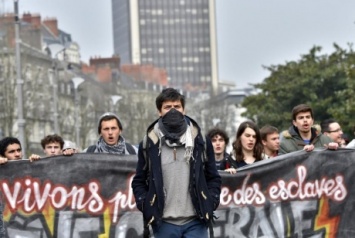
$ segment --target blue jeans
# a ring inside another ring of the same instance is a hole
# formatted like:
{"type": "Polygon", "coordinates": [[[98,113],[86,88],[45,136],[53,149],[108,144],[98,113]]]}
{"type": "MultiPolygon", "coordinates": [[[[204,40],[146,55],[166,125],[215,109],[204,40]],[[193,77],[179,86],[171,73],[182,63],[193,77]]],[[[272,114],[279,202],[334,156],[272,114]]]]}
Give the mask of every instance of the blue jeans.
{"type": "Polygon", "coordinates": [[[154,233],[154,237],[157,238],[207,238],[208,236],[207,229],[208,227],[200,220],[196,219],[183,225],[175,225],[170,223],[164,222],[162,222],[162,224],[158,231],[154,233]]]}

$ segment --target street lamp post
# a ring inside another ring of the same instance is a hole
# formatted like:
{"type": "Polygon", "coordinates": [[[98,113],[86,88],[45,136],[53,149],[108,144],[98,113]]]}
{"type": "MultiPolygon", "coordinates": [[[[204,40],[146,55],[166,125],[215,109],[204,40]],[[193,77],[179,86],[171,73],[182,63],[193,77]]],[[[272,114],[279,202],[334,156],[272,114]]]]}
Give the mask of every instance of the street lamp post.
{"type": "Polygon", "coordinates": [[[18,118],[18,122],[17,120],[19,135],[19,139],[21,143],[23,156],[26,156],[26,150],[25,129],[25,120],[23,114],[23,91],[22,84],[23,86],[23,81],[21,78],[21,67],[20,46],[19,30],[20,20],[19,15],[18,0],[14,0],[15,23],[15,38],[16,62],[17,94],[17,102],[18,118]]]}
{"type": "Polygon", "coordinates": [[[54,133],[57,134],[59,133],[58,112],[58,91],[57,78],[56,74],[57,70],[53,67],[53,69],[50,69],[49,72],[49,80],[52,86],[53,100],[52,105],[53,103],[53,117],[54,133]]]}
{"type": "Polygon", "coordinates": [[[122,96],[116,95],[111,95],[111,99],[113,103],[112,104],[111,111],[115,113],[114,110],[114,108],[117,102],[121,99],[122,99],[122,96]]]}
{"type": "Polygon", "coordinates": [[[54,133],[57,134],[59,133],[58,112],[58,60],[58,55],[66,49],[63,45],[57,44],[51,44],[46,47],[47,54],[52,58],[53,62],[53,71],[52,69],[51,74],[53,89],[53,117],[54,129],[54,133]]]}
{"type": "Polygon", "coordinates": [[[218,125],[221,121],[221,119],[217,118],[213,118],[212,121],[214,127],[218,126],[218,125]]]}
{"type": "Polygon", "coordinates": [[[81,147],[80,142],[80,131],[81,127],[79,121],[79,99],[78,88],[80,84],[84,82],[84,79],[79,77],[75,77],[71,79],[74,85],[75,95],[75,119],[76,137],[76,142],[77,148],[79,148],[81,147]]]}

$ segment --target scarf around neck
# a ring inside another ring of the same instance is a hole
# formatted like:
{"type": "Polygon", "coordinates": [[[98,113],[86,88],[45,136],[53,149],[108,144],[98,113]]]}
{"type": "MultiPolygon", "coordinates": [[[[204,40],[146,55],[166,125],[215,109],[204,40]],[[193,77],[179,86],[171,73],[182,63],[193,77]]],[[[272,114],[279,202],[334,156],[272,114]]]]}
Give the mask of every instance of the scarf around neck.
{"type": "Polygon", "coordinates": [[[159,123],[156,123],[154,127],[154,132],[159,138],[159,154],[161,154],[161,148],[163,143],[169,147],[172,147],[184,145],[185,147],[185,151],[184,158],[188,164],[191,158],[193,159],[194,141],[195,136],[193,133],[194,128],[192,124],[188,124],[185,132],[179,138],[177,142],[173,143],[172,143],[164,138],[166,138],[166,136],[161,129],[159,123]]]}
{"type": "Polygon", "coordinates": [[[100,137],[96,145],[96,148],[95,153],[105,153],[118,154],[122,155],[126,154],[126,149],[125,140],[121,135],[116,145],[108,145],[100,135],[100,137]]]}
{"type": "Polygon", "coordinates": [[[174,108],[171,108],[165,115],[160,118],[158,122],[160,130],[162,131],[165,136],[165,139],[169,141],[171,143],[178,143],[180,139],[181,136],[186,132],[187,128],[187,122],[184,115],[179,111],[174,108]]]}

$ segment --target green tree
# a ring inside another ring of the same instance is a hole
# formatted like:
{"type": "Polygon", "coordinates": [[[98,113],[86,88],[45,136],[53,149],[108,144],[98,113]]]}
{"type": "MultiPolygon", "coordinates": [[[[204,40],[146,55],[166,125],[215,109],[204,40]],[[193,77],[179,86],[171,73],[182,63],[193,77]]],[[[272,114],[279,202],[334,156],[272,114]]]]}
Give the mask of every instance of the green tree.
{"type": "Polygon", "coordinates": [[[345,132],[349,133],[350,136],[354,136],[355,127],[355,123],[353,117],[355,114],[355,54],[351,47],[348,53],[347,51],[345,54],[344,60],[342,64],[342,68],[345,72],[346,81],[345,81],[346,87],[342,90],[335,92],[342,104],[342,106],[330,108],[329,111],[341,124],[345,132]]]}
{"type": "Polygon", "coordinates": [[[317,46],[313,47],[307,55],[301,55],[300,60],[287,62],[282,65],[273,65],[265,68],[270,71],[270,75],[261,83],[253,85],[259,93],[246,97],[242,104],[247,110],[243,115],[249,118],[256,118],[259,126],[270,124],[279,128],[279,130],[287,129],[291,124],[291,111],[294,106],[304,103],[309,105],[314,109],[316,123],[328,118],[334,118],[338,120],[347,132],[350,130],[349,123],[344,123],[351,118],[343,114],[353,111],[349,107],[354,108],[354,93],[355,85],[352,79],[355,75],[355,69],[350,67],[355,64],[355,56],[352,51],[351,46],[349,51],[340,48],[338,45],[334,44],[335,51],[329,55],[321,54],[321,47],[317,46]],[[348,88],[352,86],[352,91],[348,88]]]}

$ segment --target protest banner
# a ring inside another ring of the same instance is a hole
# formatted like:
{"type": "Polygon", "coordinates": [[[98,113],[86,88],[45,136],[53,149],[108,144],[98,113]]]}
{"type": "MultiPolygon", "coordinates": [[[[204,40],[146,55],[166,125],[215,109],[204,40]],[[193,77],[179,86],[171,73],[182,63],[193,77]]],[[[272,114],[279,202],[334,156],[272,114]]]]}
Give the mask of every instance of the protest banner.
{"type": "MultiPolygon", "coordinates": [[[[131,182],[134,175],[137,158],[133,156],[120,156],[109,154],[78,154],[71,156],[58,156],[39,160],[31,163],[25,160],[9,162],[0,166],[0,190],[2,198],[5,237],[29,237],[88,238],[139,237],[143,232],[142,214],[136,209],[131,187],[131,182]]],[[[214,225],[215,237],[355,237],[355,221],[352,209],[355,205],[355,189],[353,180],[355,168],[355,150],[343,149],[336,151],[329,150],[309,152],[300,151],[256,163],[238,170],[237,174],[232,175],[222,171],[222,188],[220,205],[216,213],[217,219],[214,225]]]]}

